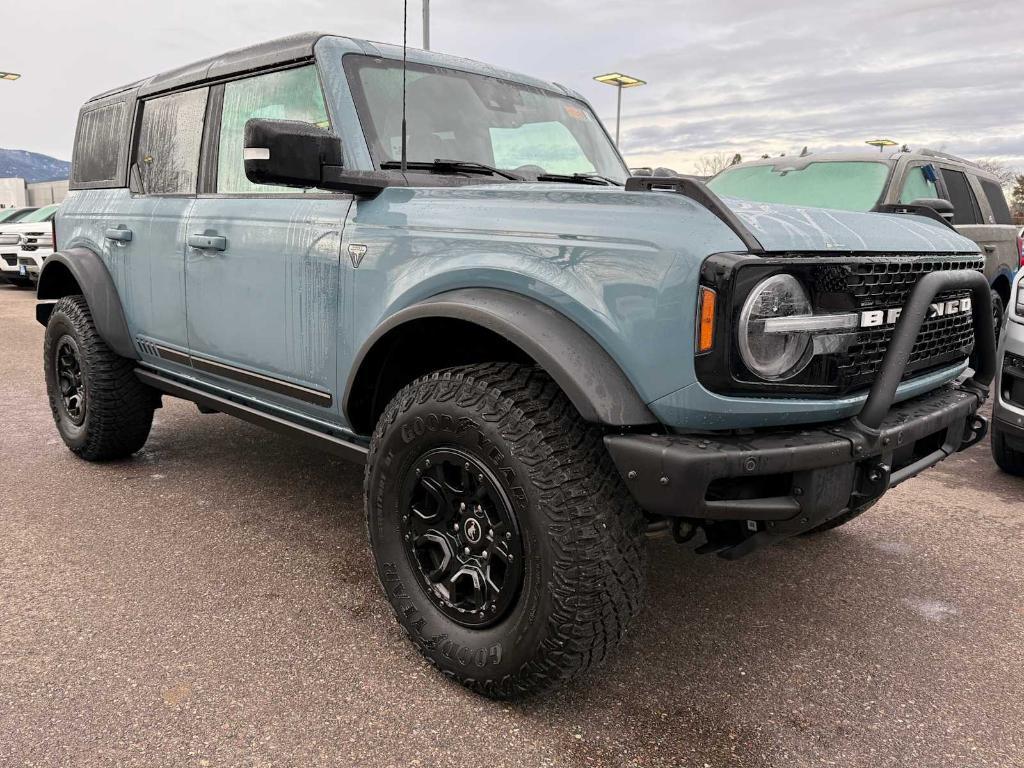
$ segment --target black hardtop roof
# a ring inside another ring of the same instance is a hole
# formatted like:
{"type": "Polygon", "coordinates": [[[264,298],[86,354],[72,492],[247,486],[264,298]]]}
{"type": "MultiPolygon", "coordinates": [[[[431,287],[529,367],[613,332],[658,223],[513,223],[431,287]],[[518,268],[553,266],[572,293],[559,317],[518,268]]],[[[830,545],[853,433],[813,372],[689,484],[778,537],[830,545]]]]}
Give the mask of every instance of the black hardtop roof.
{"type": "Polygon", "coordinates": [[[108,98],[122,92],[137,90],[137,96],[144,96],[206,81],[243,73],[257,69],[312,58],[314,46],[318,40],[331,34],[323,32],[304,32],[244,47],[163,72],[148,78],[112,89],[91,98],[90,102],[108,98]]]}

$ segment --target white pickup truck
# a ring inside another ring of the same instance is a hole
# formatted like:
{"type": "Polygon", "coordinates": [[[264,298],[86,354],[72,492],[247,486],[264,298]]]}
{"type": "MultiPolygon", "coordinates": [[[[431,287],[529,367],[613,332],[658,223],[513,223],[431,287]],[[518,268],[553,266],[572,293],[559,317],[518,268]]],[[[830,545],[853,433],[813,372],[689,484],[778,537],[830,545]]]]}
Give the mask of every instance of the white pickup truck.
{"type": "Polygon", "coordinates": [[[60,205],[54,204],[37,209],[17,222],[9,224],[0,222],[0,280],[23,287],[27,287],[37,280],[39,272],[44,261],[53,251],[53,229],[52,221],[60,205]]]}

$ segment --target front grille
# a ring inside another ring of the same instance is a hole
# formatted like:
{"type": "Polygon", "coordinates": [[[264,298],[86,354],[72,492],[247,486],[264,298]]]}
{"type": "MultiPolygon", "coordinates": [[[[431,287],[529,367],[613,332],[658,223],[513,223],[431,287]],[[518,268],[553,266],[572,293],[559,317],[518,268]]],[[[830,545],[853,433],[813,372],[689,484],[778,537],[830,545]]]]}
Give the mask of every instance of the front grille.
{"type": "MultiPolygon", "coordinates": [[[[859,311],[903,307],[920,277],[931,272],[951,270],[983,270],[985,260],[978,256],[925,257],[898,256],[847,263],[844,277],[845,289],[859,311]]],[[[965,360],[973,349],[974,338],[972,314],[968,312],[956,315],[931,317],[924,322],[903,375],[903,379],[965,360]]],[[[837,370],[840,389],[849,390],[869,385],[877,375],[896,326],[860,330],[845,353],[839,356],[837,370]]],[[[970,297],[970,290],[943,292],[936,297],[935,302],[970,297]]]]}
{"type": "Polygon", "coordinates": [[[4,254],[0,257],[10,266],[16,266],[17,262],[17,256],[12,254],[4,254]]]}

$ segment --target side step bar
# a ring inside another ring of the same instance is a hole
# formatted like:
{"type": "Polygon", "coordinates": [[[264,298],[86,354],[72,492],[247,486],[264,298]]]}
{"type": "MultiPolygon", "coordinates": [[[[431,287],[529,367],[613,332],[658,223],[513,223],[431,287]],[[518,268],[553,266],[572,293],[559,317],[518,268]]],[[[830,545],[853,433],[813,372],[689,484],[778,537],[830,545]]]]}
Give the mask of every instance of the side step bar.
{"type": "Polygon", "coordinates": [[[283,418],[205,391],[149,370],[136,369],[136,376],[144,383],[165,394],[194,402],[200,406],[230,415],[290,437],[303,443],[358,463],[365,463],[368,450],[365,446],[288,420],[283,418]]]}

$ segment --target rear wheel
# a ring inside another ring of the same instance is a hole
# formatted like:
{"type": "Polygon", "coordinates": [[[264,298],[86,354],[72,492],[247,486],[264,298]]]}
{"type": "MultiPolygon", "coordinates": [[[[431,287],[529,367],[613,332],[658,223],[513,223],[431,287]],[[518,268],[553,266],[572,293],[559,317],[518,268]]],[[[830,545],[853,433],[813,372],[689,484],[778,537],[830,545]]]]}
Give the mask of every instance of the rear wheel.
{"type": "Polygon", "coordinates": [[[501,699],[533,694],[580,675],[604,659],[619,644],[630,621],[640,608],[646,580],[642,518],[605,450],[600,429],[583,421],[556,384],[536,367],[497,363],[444,370],[417,380],[396,395],[381,418],[372,439],[366,472],[367,526],[380,580],[402,626],[425,657],[445,674],[479,693],[501,699]]]}
{"type": "Polygon", "coordinates": [[[85,460],[98,461],[127,457],[142,447],[148,437],[157,400],[156,392],[136,379],[133,362],[115,354],[97,333],[84,296],[66,296],[57,302],[49,318],[44,339],[44,371],[49,401],[57,428],[66,445],[85,460]]]}
{"type": "Polygon", "coordinates": [[[1013,449],[1007,443],[1005,433],[997,428],[993,427],[991,438],[991,448],[993,457],[996,463],[1003,471],[1016,476],[1024,476],[1024,452],[1013,449]]]}

